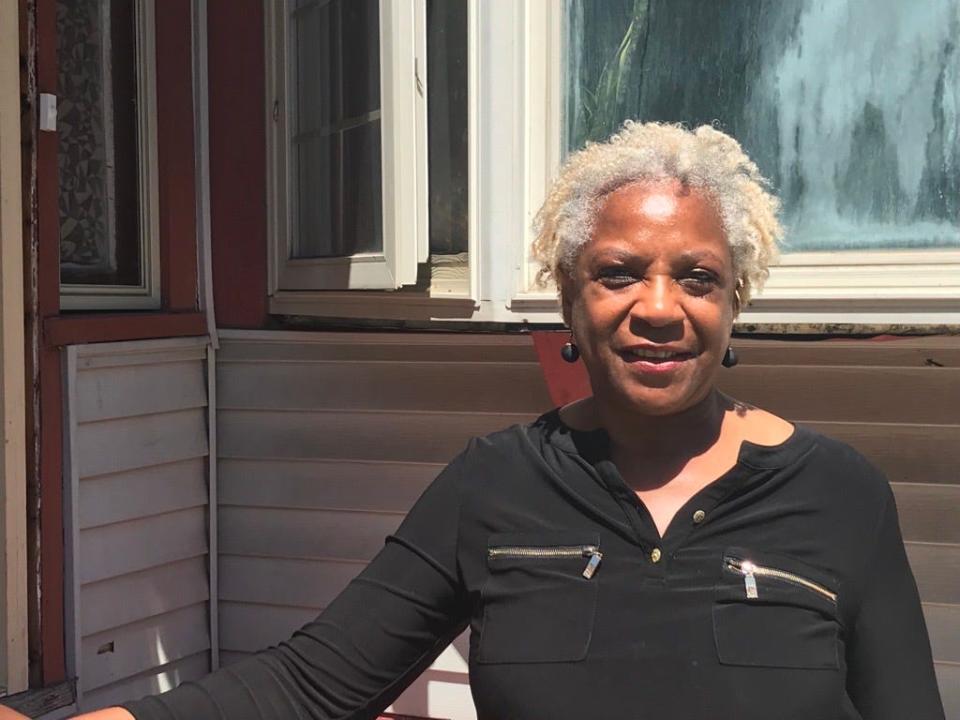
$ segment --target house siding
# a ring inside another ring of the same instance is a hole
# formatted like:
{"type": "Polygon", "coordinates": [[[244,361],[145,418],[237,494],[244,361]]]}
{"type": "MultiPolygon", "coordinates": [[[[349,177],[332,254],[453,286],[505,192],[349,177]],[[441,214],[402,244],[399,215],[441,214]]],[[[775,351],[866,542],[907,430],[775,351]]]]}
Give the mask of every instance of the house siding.
{"type": "MultiPolygon", "coordinates": [[[[225,664],[282,639],[321,610],[374,555],[420,492],[470,437],[534,418],[551,405],[530,338],[522,336],[432,334],[241,332],[225,332],[217,361],[221,647],[225,664]]],[[[737,340],[740,365],[720,376],[726,392],[852,444],[874,461],[892,481],[910,559],[920,588],[948,717],[960,720],[960,534],[953,520],[960,505],[960,424],[955,401],[960,395],[960,339],[931,338],[885,342],[737,340]]],[[[474,717],[466,675],[466,637],[462,637],[393,706],[398,712],[458,719],[474,717]]]]}
{"type": "Polygon", "coordinates": [[[197,678],[210,671],[210,633],[208,532],[206,347],[204,338],[81,345],[65,348],[65,387],[68,400],[65,433],[65,468],[68,509],[68,657],[78,680],[79,708],[88,711],[136,696],[168,689],[183,681],[197,678]]]}

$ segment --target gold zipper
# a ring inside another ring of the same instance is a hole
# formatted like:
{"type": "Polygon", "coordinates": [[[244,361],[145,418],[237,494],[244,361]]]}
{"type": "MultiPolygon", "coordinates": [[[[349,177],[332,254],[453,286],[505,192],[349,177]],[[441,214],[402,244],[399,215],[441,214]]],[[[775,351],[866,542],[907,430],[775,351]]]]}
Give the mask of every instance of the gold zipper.
{"type": "Polygon", "coordinates": [[[592,578],[602,559],[602,554],[596,545],[573,545],[569,546],[505,546],[488,548],[488,555],[490,559],[501,558],[535,558],[546,559],[584,557],[589,558],[588,562],[582,573],[583,577],[587,579],[592,578]]]}
{"type": "Polygon", "coordinates": [[[732,571],[743,575],[746,593],[746,597],[750,599],[757,599],[759,595],[755,576],[773,577],[800,586],[817,593],[834,603],[837,603],[837,594],[824,587],[808,579],[792,573],[775,568],[767,567],[758,565],[749,560],[743,560],[731,557],[725,557],[725,563],[727,568],[732,571]]]}

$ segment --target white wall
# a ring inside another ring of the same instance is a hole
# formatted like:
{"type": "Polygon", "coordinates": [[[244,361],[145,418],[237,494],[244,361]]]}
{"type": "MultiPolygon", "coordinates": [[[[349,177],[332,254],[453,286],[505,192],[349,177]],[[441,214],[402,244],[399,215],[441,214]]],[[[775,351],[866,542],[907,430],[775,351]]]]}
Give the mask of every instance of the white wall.
{"type": "Polygon", "coordinates": [[[65,435],[65,476],[67,480],[68,648],[70,672],[78,675],[79,709],[88,710],[170,688],[184,680],[198,678],[210,670],[208,540],[206,339],[200,338],[70,346],[64,350],[67,405],[65,435]]]}

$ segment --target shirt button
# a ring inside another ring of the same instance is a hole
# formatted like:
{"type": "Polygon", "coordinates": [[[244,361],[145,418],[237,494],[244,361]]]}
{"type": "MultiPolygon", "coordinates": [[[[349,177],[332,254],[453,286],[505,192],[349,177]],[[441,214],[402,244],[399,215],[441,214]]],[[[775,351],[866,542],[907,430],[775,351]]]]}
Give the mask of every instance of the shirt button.
{"type": "Polygon", "coordinates": [[[703,510],[697,510],[693,515],[693,519],[694,523],[698,524],[702,522],[705,518],[706,514],[703,510]]]}
{"type": "Polygon", "coordinates": [[[654,548],[650,555],[651,562],[656,563],[660,561],[662,554],[660,548],[654,548]]]}

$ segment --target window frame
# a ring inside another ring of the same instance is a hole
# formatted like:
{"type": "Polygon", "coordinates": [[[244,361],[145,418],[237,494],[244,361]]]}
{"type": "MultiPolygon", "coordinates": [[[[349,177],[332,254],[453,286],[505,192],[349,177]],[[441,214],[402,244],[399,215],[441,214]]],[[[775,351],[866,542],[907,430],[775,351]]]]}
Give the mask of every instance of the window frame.
{"type": "MultiPolygon", "coordinates": [[[[834,324],[935,326],[960,323],[960,248],[920,250],[860,250],[783,253],[778,264],[770,268],[770,276],[762,293],[756,296],[738,318],[738,327],[785,325],[821,326],[834,324]]],[[[530,57],[527,72],[546,81],[547,144],[553,143],[553,149],[537,149],[535,138],[527,150],[533,172],[528,190],[528,217],[530,221],[560,163],[562,137],[564,0],[544,0],[539,12],[530,13],[528,32],[534,43],[542,37],[545,47],[530,57]]],[[[537,265],[528,258],[518,277],[518,290],[511,299],[510,307],[529,316],[559,317],[555,286],[536,286],[537,265]]],[[[527,102],[535,105],[536,97],[528,93],[527,102]]],[[[528,231],[525,247],[533,240],[528,231]]]]}
{"type": "MultiPolygon", "coordinates": [[[[291,258],[290,229],[293,225],[288,156],[290,121],[294,88],[290,87],[288,68],[288,14],[283,0],[265,0],[267,108],[268,228],[268,292],[272,296],[288,291],[395,289],[416,283],[418,262],[424,253],[426,184],[425,167],[426,104],[417,87],[418,73],[425,73],[425,63],[418,59],[418,47],[422,42],[425,0],[379,0],[380,22],[382,211],[383,253],[361,253],[343,258],[291,258]],[[411,184],[409,168],[414,168],[415,181],[411,184]]],[[[316,0],[317,6],[329,0],[316,0]]]]}
{"type": "MultiPolygon", "coordinates": [[[[529,256],[533,221],[562,160],[564,0],[520,0],[505,4],[469,0],[469,155],[470,191],[469,290],[454,294],[407,289],[394,293],[356,291],[320,292],[305,288],[289,289],[276,283],[276,267],[270,268],[269,313],[279,315],[394,320],[467,320],[476,322],[561,324],[556,287],[536,285],[538,267],[529,256]]],[[[766,287],[739,316],[737,329],[743,331],[840,332],[932,327],[960,324],[960,250],[891,250],[785,253],[780,264],[772,268],[766,287]]],[[[275,164],[270,163],[268,212],[275,208],[279,192],[275,164]]],[[[276,222],[271,220],[270,261],[276,265],[276,222]]],[[[273,51],[267,49],[268,77],[276,81],[273,51]]],[[[272,107],[267,108],[268,127],[272,125],[272,107]]],[[[275,34],[268,30],[268,44],[275,34]]]]}
{"type": "Polygon", "coordinates": [[[60,288],[60,310],[157,310],[162,306],[161,285],[159,182],[158,171],[157,88],[157,69],[155,19],[155,0],[134,0],[138,111],[137,117],[139,208],[140,271],[142,280],[138,286],[116,285],[94,285],[61,283],[60,288]]]}

